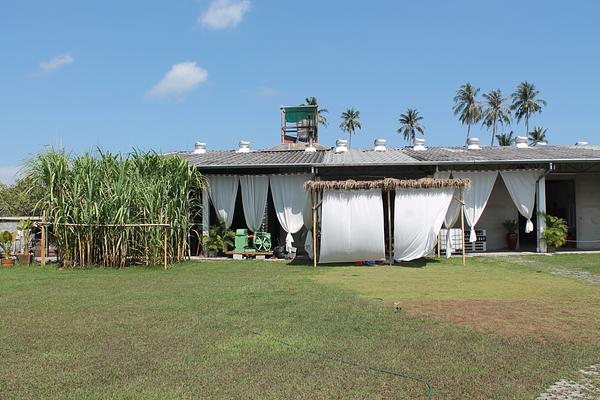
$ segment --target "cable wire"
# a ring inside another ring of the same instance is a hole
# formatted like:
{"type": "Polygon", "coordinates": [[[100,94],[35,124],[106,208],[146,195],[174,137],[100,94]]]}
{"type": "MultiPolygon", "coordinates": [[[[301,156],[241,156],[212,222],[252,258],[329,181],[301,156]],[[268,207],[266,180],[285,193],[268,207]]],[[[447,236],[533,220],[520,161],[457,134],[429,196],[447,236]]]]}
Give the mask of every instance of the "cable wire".
{"type": "Polygon", "coordinates": [[[385,374],[415,381],[426,385],[427,393],[427,400],[432,400],[433,396],[433,388],[430,382],[422,378],[403,373],[381,369],[363,365],[331,356],[326,354],[311,350],[302,349],[296,346],[277,338],[265,335],[255,331],[249,331],[253,334],[261,337],[268,338],[278,343],[301,352],[317,356],[330,361],[336,362],[340,364],[349,366],[373,372],[385,374]]]}

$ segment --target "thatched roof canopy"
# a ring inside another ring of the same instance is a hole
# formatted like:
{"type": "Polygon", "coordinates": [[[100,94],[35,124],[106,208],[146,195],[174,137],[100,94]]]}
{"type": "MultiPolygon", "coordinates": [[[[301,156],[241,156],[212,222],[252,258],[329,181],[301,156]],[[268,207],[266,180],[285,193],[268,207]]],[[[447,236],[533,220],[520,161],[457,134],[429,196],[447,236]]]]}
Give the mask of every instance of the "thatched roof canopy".
{"type": "Polygon", "coordinates": [[[330,181],[309,181],[305,182],[304,187],[306,191],[315,190],[358,190],[381,189],[385,190],[408,189],[419,189],[442,188],[454,187],[455,188],[469,188],[471,183],[470,179],[436,179],[432,178],[410,179],[405,179],[385,178],[380,180],[366,180],[358,181],[354,180],[330,181]]]}

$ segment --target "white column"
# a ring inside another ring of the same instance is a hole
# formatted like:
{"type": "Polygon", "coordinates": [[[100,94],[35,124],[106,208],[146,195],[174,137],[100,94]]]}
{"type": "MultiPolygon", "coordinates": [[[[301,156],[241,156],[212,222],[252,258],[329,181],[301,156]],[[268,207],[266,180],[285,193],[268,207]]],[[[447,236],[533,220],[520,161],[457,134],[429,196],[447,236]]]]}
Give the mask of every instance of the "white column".
{"type": "Polygon", "coordinates": [[[547,251],[545,242],[541,239],[541,235],[544,230],[546,226],[545,220],[546,208],[545,175],[538,180],[536,187],[536,199],[537,209],[536,224],[537,246],[537,252],[544,253],[547,251]]]}
{"type": "Polygon", "coordinates": [[[210,211],[209,194],[207,189],[203,187],[202,194],[202,249],[204,254],[207,255],[205,247],[206,242],[209,235],[210,219],[210,211]]]}

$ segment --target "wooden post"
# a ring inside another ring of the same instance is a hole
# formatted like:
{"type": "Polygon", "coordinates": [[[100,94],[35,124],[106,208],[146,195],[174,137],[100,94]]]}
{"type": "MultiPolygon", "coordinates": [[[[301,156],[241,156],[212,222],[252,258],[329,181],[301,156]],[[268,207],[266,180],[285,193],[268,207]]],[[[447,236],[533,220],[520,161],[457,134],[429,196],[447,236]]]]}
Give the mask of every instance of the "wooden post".
{"type": "Polygon", "coordinates": [[[393,265],[393,261],[392,236],[392,231],[391,210],[391,194],[389,190],[387,192],[387,202],[388,224],[388,243],[389,261],[389,265],[393,265]]]}
{"type": "Polygon", "coordinates": [[[440,239],[441,235],[438,231],[437,238],[437,257],[440,258],[441,256],[441,250],[440,239]]]}
{"type": "Polygon", "coordinates": [[[312,231],[313,237],[313,268],[316,268],[317,264],[317,216],[316,201],[315,197],[318,197],[318,191],[311,191],[312,215],[312,223],[313,227],[312,231]]]}
{"type": "Polygon", "coordinates": [[[164,269],[166,272],[167,268],[167,231],[168,227],[165,227],[164,232],[164,269]]]}
{"type": "Polygon", "coordinates": [[[41,233],[40,254],[40,261],[41,267],[44,267],[46,262],[46,227],[43,220],[42,219],[41,229],[41,233]]]}
{"type": "Polygon", "coordinates": [[[464,189],[465,188],[461,189],[461,230],[462,252],[462,266],[466,265],[466,253],[465,240],[464,238],[465,234],[464,213],[464,189]]]}

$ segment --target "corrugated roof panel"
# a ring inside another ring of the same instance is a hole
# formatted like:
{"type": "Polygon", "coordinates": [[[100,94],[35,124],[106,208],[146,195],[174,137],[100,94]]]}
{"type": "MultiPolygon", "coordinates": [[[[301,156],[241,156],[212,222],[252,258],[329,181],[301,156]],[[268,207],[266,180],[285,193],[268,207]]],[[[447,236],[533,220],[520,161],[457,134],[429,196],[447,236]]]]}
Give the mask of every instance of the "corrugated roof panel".
{"type": "Polygon", "coordinates": [[[238,153],[234,151],[215,151],[203,154],[183,153],[178,153],[184,158],[188,160],[198,167],[230,167],[234,166],[243,167],[286,166],[294,165],[301,166],[308,166],[320,164],[324,154],[323,150],[312,153],[303,151],[254,151],[247,153],[238,153]]]}
{"type": "Polygon", "coordinates": [[[517,148],[513,146],[506,146],[504,147],[485,147],[475,150],[469,150],[463,147],[433,147],[423,151],[415,151],[410,148],[403,149],[404,152],[419,161],[426,162],[495,162],[493,161],[504,162],[517,161],[528,162],[539,161],[539,162],[563,160],[596,159],[600,159],[600,151],[587,148],[582,148],[551,146],[536,146],[525,148],[517,148]]]}
{"type": "Polygon", "coordinates": [[[383,152],[377,152],[371,149],[348,149],[348,152],[336,153],[333,151],[326,152],[322,162],[325,165],[373,165],[396,164],[416,164],[418,161],[409,155],[396,149],[389,149],[383,152]]]}

